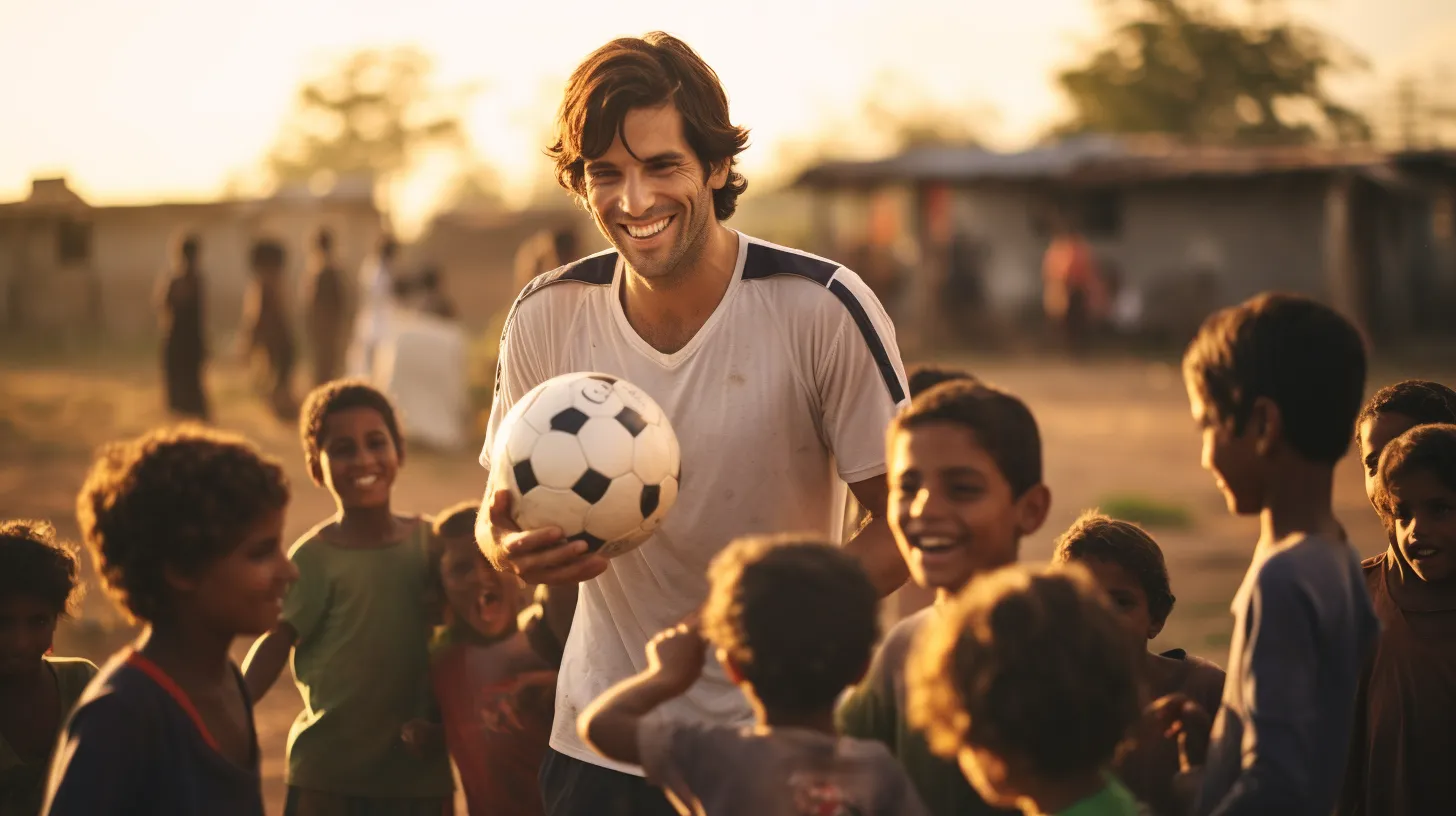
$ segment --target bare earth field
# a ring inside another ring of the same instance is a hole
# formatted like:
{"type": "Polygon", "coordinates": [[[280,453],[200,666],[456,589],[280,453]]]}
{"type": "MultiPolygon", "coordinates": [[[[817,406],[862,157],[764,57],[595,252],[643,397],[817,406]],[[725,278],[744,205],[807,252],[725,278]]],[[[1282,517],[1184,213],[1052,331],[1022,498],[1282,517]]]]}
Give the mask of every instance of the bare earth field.
{"type": "MultiPolygon", "coordinates": [[[[1157,647],[1179,647],[1223,663],[1228,640],[1230,603],[1257,534],[1256,520],[1229,518],[1210,478],[1199,467],[1198,438],[1189,419],[1181,379],[1171,364],[1128,360],[1079,362],[997,358],[946,360],[966,364],[979,376],[1022,395],[1037,414],[1043,433],[1047,478],[1055,499],[1047,527],[1024,543],[1023,559],[1032,563],[1048,558],[1054,537],[1083,509],[1130,497],[1185,517],[1170,527],[1152,528],[1168,556],[1178,605],[1157,647]]],[[[3,361],[0,372],[0,518],[47,518],[67,537],[75,538],[74,500],[93,449],[104,441],[137,433],[168,420],[162,405],[157,373],[145,359],[83,365],[3,361]]],[[[252,395],[241,371],[213,370],[210,379],[218,425],[244,433],[286,463],[295,489],[286,534],[295,537],[334,510],[328,494],[310,482],[304,470],[295,428],[278,423],[252,395]]],[[[484,485],[473,451],[444,452],[412,450],[395,491],[398,510],[430,512],[460,500],[479,496],[484,485]]],[[[84,655],[99,663],[131,634],[94,582],[89,558],[83,559],[90,589],[78,619],[66,625],[58,639],[58,653],[84,655]]],[[[282,812],[284,748],[288,729],[301,704],[290,679],[285,677],[256,709],[270,813],[282,812]]],[[[1371,554],[1385,547],[1379,526],[1366,501],[1354,456],[1339,467],[1336,510],[1362,554],[1371,554]]],[[[1440,376],[1441,371],[1381,368],[1371,380],[1378,385],[1409,376],[1440,376]]],[[[248,644],[238,643],[236,655],[240,661],[248,644]]]]}

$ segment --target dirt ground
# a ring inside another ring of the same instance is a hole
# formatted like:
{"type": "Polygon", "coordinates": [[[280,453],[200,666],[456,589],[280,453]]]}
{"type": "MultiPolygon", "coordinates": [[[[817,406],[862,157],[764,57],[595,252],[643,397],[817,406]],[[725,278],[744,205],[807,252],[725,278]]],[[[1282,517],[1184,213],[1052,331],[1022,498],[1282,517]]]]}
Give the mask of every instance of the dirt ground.
{"type": "MultiPolygon", "coordinates": [[[[1257,531],[1256,520],[1230,518],[1208,475],[1199,468],[1198,438],[1189,419],[1181,379],[1172,363],[1135,360],[1064,361],[972,358],[944,361],[965,364],[981,377],[1022,395],[1037,415],[1043,432],[1047,481],[1055,498],[1047,526],[1023,544],[1024,561],[1045,561],[1055,537],[1082,509],[1129,497],[1181,511],[1188,519],[1176,529],[1153,528],[1168,557],[1178,604],[1157,648],[1179,647],[1223,663],[1231,620],[1227,607],[1241,577],[1257,531]]],[[[75,540],[74,500],[92,451],[98,444],[167,422],[155,370],[142,358],[83,365],[4,361],[0,373],[0,518],[46,518],[75,540]]],[[[241,371],[223,369],[209,374],[218,425],[243,433],[286,462],[295,489],[286,534],[295,537],[333,511],[331,499],[304,472],[295,428],[275,421],[252,394],[241,371]]],[[[430,512],[481,493],[484,482],[473,451],[440,452],[412,450],[396,489],[398,510],[430,512]]],[[[284,752],[287,731],[301,704],[290,678],[284,677],[256,708],[270,814],[282,812],[284,752]]],[[[79,619],[66,625],[58,638],[58,653],[83,655],[99,662],[130,635],[119,615],[94,584],[88,558],[83,559],[90,587],[79,619]]],[[[1365,499],[1354,456],[1340,465],[1335,509],[1362,553],[1375,553],[1384,547],[1379,526],[1365,499]]],[[[1378,385],[1408,376],[1437,376],[1444,373],[1407,365],[1379,367],[1372,381],[1378,385]]],[[[248,644],[239,642],[235,652],[240,661],[248,644]]]]}

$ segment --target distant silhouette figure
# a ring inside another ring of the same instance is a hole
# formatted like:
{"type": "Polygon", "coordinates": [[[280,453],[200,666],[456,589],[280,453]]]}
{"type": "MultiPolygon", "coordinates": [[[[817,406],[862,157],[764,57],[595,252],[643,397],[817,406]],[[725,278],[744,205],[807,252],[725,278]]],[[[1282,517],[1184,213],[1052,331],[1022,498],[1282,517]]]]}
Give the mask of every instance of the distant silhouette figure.
{"type": "Polygon", "coordinates": [[[305,331],[310,348],[314,384],[319,385],[338,378],[341,372],[346,323],[345,289],[342,274],[333,257],[333,236],[327,228],[321,228],[317,234],[313,249],[313,257],[305,285],[305,331]]]}
{"type": "Polygon", "coordinates": [[[203,369],[206,357],[203,281],[198,266],[200,243],[196,235],[187,235],[181,239],[174,253],[173,268],[158,282],[157,305],[162,336],[162,363],[168,409],[175,413],[203,420],[209,419],[209,407],[203,384],[203,369]]]}
{"type": "Polygon", "coordinates": [[[449,320],[456,319],[456,308],[454,302],[443,289],[442,274],[438,266],[426,266],[419,276],[415,298],[416,307],[423,313],[449,320]]]}
{"type": "Polygon", "coordinates": [[[398,250],[398,244],[391,234],[386,233],[380,237],[376,254],[366,262],[360,271],[357,311],[355,317],[353,342],[351,347],[349,368],[352,375],[370,378],[374,373],[378,349],[388,340],[390,320],[395,303],[394,261],[398,250]]]}
{"type": "Polygon", "coordinates": [[[1047,318],[1060,328],[1063,341],[1069,350],[1076,352],[1083,349],[1092,329],[1102,318],[1106,311],[1106,295],[1092,247],[1065,215],[1053,217],[1053,237],[1043,257],[1044,303],[1047,318]]]}
{"type": "Polygon", "coordinates": [[[271,240],[260,240],[254,244],[250,259],[252,276],[244,301],[243,339],[247,352],[256,358],[261,353],[264,372],[262,378],[267,397],[274,412],[282,419],[295,419],[297,409],[292,390],[292,375],[296,354],[285,300],[283,278],[286,254],[281,244],[271,240]]]}

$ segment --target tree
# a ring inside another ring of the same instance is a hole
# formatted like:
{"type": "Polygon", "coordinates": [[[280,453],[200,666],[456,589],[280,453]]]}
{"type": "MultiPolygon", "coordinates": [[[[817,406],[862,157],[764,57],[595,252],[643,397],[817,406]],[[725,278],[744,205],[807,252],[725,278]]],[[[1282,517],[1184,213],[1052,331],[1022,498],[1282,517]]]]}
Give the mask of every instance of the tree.
{"type": "Polygon", "coordinates": [[[1197,141],[1220,143],[1299,144],[1322,140],[1354,142],[1370,139],[1370,126],[1362,115],[1332,99],[1324,86],[1330,74],[1367,67],[1363,59],[1319,30],[1287,20],[1239,22],[1222,16],[1212,5],[1196,5],[1193,0],[1107,0],[1108,30],[1102,43],[1084,63],[1059,72],[1057,82],[1074,109],[1071,119],[1056,129],[1058,135],[1092,132],[1169,134],[1197,141]]]}
{"type": "Polygon", "coordinates": [[[298,91],[295,104],[265,162],[277,182],[315,183],[322,177],[368,176],[385,183],[409,170],[424,150],[441,149],[459,153],[464,166],[472,165],[461,120],[465,102],[476,90],[472,85],[446,89],[433,86],[431,60],[413,47],[388,50],[364,50],[347,57],[322,76],[306,81],[298,91]]]}

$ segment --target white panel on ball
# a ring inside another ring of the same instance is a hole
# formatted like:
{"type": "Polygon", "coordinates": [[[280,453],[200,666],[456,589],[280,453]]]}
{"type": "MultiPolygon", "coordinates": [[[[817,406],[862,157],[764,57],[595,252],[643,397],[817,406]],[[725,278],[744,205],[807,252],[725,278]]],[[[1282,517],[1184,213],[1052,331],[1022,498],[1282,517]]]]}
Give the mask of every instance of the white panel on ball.
{"type": "Polygon", "coordinates": [[[634,441],[627,429],[612,416],[594,418],[587,421],[576,434],[580,446],[590,468],[612,479],[631,473],[633,465],[634,441]]]}
{"type": "Polygon", "coordinates": [[[572,404],[572,394],[569,388],[545,387],[553,384],[555,380],[550,380],[537,388],[537,397],[524,411],[523,418],[541,434],[551,430],[551,419],[572,404]]]}
{"type": "Polygon", "coordinates": [[[586,471],[587,463],[576,435],[560,431],[550,431],[541,435],[533,448],[529,460],[537,481],[543,486],[569,490],[586,471]]]}
{"type": "Polygon", "coordinates": [[[605,495],[588,510],[585,523],[585,531],[605,541],[611,541],[628,534],[638,528],[643,519],[640,510],[640,506],[643,484],[635,475],[627,474],[613,480],[605,495]]]}
{"type": "Polygon", "coordinates": [[[592,417],[612,417],[621,411],[622,403],[612,383],[588,377],[579,380],[573,389],[573,406],[592,417]]]}
{"type": "Polygon", "coordinates": [[[633,471],[646,484],[657,484],[674,471],[675,463],[671,461],[671,443],[668,437],[670,433],[658,425],[648,425],[635,439],[633,471]]]}
{"type": "Polygon", "coordinates": [[[539,486],[518,498],[516,506],[516,520],[522,529],[529,530],[552,526],[559,526],[567,538],[579,535],[584,529],[587,513],[591,505],[568,489],[557,489],[539,486]]]}
{"type": "Polygon", "coordinates": [[[648,424],[660,424],[664,418],[660,407],[643,392],[634,385],[625,381],[618,381],[615,389],[623,404],[636,410],[648,424]]]}

